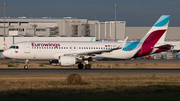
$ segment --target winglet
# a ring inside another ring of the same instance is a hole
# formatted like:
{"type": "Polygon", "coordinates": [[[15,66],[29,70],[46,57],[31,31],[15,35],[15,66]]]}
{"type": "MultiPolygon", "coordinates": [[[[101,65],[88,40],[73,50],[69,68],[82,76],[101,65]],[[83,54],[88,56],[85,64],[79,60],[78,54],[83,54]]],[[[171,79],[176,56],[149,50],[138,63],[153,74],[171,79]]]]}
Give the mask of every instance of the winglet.
{"type": "Polygon", "coordinates": [[[127,41],[128,37],[128,35],[124,40],[118,47],[119,49],[123,49],[127,41]]]}

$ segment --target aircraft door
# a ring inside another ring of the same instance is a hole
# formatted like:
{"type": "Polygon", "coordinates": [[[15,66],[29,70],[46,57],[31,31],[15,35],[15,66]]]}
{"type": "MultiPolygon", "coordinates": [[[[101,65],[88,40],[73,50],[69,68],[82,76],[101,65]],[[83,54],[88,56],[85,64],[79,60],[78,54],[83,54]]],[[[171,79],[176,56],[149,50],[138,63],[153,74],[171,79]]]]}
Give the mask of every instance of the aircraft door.
{"type": "Polygon", "coordinates": [[[25,53],[30,53],[30,43],[28,42],[29,43],[25,43],[25,53]]]}

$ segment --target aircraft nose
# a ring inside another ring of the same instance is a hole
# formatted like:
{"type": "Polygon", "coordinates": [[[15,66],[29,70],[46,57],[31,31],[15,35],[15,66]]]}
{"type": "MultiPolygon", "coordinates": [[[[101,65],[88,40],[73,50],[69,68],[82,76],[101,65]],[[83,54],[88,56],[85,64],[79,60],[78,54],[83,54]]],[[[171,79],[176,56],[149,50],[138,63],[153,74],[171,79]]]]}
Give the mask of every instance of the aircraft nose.
{"type": "Polygon", "coordinates": [[[9,52],[5,51],[1,54],[3,54],[3,56],[8,57],[8,53],[9,52]]]}

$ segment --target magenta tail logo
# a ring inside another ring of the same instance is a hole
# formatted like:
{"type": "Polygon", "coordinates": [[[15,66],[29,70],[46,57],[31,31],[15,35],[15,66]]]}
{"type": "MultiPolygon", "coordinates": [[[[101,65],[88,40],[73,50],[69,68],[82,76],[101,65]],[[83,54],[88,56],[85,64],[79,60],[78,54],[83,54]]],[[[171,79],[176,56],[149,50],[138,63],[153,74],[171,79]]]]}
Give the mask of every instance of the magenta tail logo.
{"type": "Polygon", "coordinates": [[[151,53],[153,49],[152,47],[154,47],[154,46],[162,36],[165,32],[167,30],[158,30],[153,32],[146,38],[146,39],[143,44],[141,48],[137,54],[135,55],[139,57],[139,56],[143,56],[151,53]]]}

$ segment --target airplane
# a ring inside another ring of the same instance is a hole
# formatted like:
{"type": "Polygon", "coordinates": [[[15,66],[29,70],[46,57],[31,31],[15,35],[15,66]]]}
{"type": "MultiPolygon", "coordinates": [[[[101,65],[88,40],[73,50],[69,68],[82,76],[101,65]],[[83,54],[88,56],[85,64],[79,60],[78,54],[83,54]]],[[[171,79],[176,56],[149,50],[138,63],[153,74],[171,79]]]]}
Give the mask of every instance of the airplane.
{"type": "Polygon", "coordinates": [[[80,42],[76,41],[72,42],[64,41],[28,41],[16,43],[11,46],[2,53],[6,57],[16,59],[24,59],[26,60],[26,64],[23,69],[28,69],[28,61],[32,59],[37,59],[54,60],[58,61],[59,65],[62,66],[71,66],[77,64],[75,63],[79,63],[78,66],[79,69],[83,69],[85,67],[85,69],[91,69],[91,65],[88,63],[94,58],[98,60],[105,59],[128,59],[145,56],[150,54],[162,52],[171,49],[172,45],[168,44],[165,44],[164,41],[166,35],[169,22],[170,18],[170,15],[162,15],[158,20],[142,39],[138,41],[134,42],[127,42],[128,37],[125,38],[123,42],[80,42]],[[85,65],[85,66],[82,64],[84,61],[85,65]]]}

